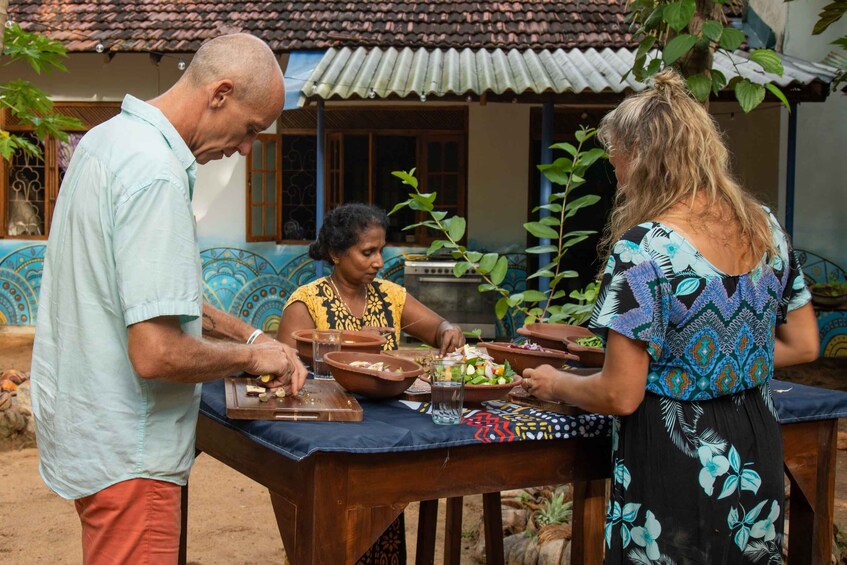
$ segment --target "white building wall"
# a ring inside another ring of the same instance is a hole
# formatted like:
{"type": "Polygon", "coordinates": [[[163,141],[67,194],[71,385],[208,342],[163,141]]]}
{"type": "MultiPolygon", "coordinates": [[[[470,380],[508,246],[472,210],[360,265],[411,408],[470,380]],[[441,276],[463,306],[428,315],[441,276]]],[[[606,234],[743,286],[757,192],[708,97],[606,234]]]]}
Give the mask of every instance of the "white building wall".
{"type": "Polygon", "coordinates": [[[529,127],[530,105],[490,103],[484,106],[475,103],[470,106],[468,143],[468,217],[469,243],[476,243],[488,249],[500,249],[521,250],[525,249],[526,233],[522,226],[527,220],[528,190],[529,127]]]}
{"type": "MultiPolygon", "coordinates": [[[[797,113],[798,122],[795,199],[794,204],[794,246],[823,256],[843,267],[847,267],[847,247],[843,244],[847,236],[847,145],[847,95],[836,91],[830,94],[826,102],[800,104],[797,113]]],[[[826,0],[808,0],[803,2],[791,2],[787,4],[787,25],[784,42],[784,52],[789,55],[812,61],[820,61],[833,47],[829,42],[847,33],[847,18],[843,18],[820,36],[812,36],[811,32],[820,10],[830,1],[826,0]]]]}

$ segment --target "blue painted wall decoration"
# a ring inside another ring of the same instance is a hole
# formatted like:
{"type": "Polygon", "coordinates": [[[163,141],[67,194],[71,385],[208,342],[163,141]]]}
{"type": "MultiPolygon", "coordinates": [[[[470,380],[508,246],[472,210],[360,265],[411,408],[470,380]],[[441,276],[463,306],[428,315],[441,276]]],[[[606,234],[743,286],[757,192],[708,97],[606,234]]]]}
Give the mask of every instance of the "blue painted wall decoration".
{"type": "MultiPolygon", "coordinates": [[[[296,288],[315,279],[315,262],[306,256],[306,246],[279,246],[272,243],[240,244],[205,244],[201,241],[201,256],[203,267],[204,298],[212,305],[272,334],[276,331],[285,301],[296,288]]],[[[37,297],[39,292],[46,245],[42,242],[33,243],[16,240],[0,240],[0,325],[33,325],[37,317],[37,297]]],[[[404,261],[403,252],[409,249],[389,247],[384,252],[385,264],[380,276],[402,285],[404,261]]],[[[510,268],[503,286],[513,291],[524,290],[526,276],[525,257],[521,254],[510,255],[510,268]]],[[[513,336],[523,319],[508,317],[498,322],[497,336],[513,336]]]]}
{"type": "MultiPolygon", "coordinates": [[[[842,357],[847,356],[847,310],[830,310],[816,307],[815,311],[819,327],[821,347],[820,353],[821,357],[842,357]]],[[[823,257],[806,250],[797,250],[798,259],[808,284],[821,283],[845,282],[845,272],[842,267],[823,257]]]]}

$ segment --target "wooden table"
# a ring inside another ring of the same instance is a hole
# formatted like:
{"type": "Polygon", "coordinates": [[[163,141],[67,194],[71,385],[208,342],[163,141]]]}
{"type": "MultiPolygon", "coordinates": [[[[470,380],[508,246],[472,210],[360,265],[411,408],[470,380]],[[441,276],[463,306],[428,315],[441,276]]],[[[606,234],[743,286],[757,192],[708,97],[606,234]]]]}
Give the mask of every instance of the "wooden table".
{"type": "MultiPolygon", "coordinates": [[[[297,462],[272,450],[233,429],[201,414],[197,429],[197,448],[267,487],[287,555],[293,564],[353,564],[411,501],[423,501],[423,513],[433,517],[433,500],[482,493],[487,514],[499,516],[499,490],[574,482],[573,564],[598,564],[602,562],[605,510],[605,481],[610,472],[610,438],[546,440],[460,446],[419,451],[371,454],[315,453],[297,462]]],[[[835,469],[836,419],[782,425],[786,470],[791,480],[789,564],[828,563],[831,550],[835,469]]],[[[503,563],[502,531],[486,523],[487,562],[503,563]]],[[[419,537],[418,562],[430,562],[433,540],[419,537]]],[[[185,535],[187,519],[187,490],[183,497],[183,533],[181,563],[185,563],[185,535]]]]}

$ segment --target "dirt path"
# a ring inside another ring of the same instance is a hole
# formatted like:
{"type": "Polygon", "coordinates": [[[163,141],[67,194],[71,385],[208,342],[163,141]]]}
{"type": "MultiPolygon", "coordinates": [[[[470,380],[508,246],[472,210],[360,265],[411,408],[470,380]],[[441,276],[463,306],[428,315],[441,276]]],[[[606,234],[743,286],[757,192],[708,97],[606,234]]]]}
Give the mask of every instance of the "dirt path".
{"type": "MultiPolygon", "coordinates": [[[[267,492],[264,488],[208,456],[200,455],[192,471],[189,494],[188,562],[195,565],[220,565],[283,563],[284,555],[267,492]],[[221,505],[220,500],[236,500],[236,505],[221,505]]],[[[14,520],[6,519],[0,531],[0,563],[77,563],[81,560],[79,523],[72,503],[57,496],[46,487],[39,476],[37,450],[33,447],[20,448],[0,441],[0,479],[5,488],[0,489],[0,504],[4,517],[14,516],[14,520]]],[[[818,386],[847,390],[847,359],[823,359],[814,364],[780,371],[777,378],[818,386]]],[[[32,330],[0,326],[0,369],[11,368],[28,371],[30,366],[32,330]]],[[[847,420],[840,420],[842,448],[838,453],[835,519],[843,531],[847,526],[847,420]]],[[[481,496],[473,496],[465,499],[462,563],[475,563],[470,547],[481,518],[481,496]]],[[[413,562],[417,528],[417,504],[411,504],[406,511],[407,539],[409,562],[413,562]]],[[[436,562],[442,562],[444,506],[442,502],[437,545],[436,562]]]]}

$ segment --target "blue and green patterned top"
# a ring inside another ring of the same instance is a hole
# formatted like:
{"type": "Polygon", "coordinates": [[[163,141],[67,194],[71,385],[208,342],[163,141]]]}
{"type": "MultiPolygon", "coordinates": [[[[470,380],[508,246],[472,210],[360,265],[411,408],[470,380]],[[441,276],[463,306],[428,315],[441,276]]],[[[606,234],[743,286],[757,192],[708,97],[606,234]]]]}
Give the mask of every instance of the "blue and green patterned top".
{"type": "Polygon", "coordinates": [[[658,395],[683,400],[702,400],[739,392],[767,382],[772,376],[776,325],[785,321],[787,312],[808,303],[810,298],[802,273],[785,234],[768,209],[777,254],[768,260],[763,259],[752,271],[741,275],[728,275],[716,268],[689,242],[672,228],[657,222],[647,222],[630,229],[614,246],[606,266],[599,295],[589,327],[605,340],[608,328],[626,337],[647,342],[650,362],[646,389],[658,395]]]}

